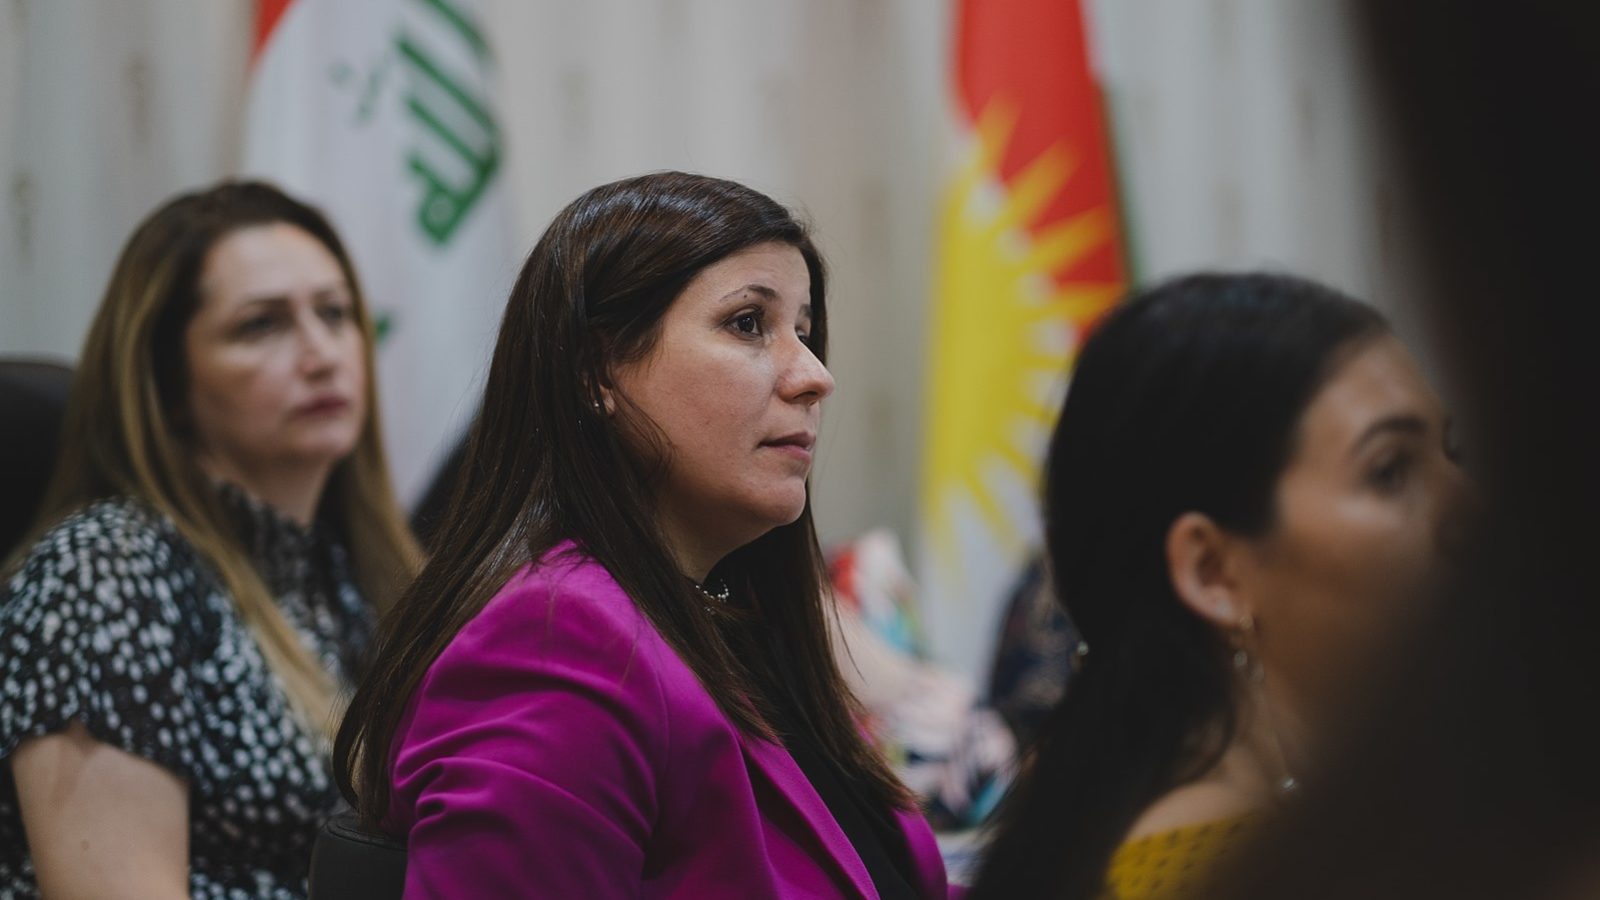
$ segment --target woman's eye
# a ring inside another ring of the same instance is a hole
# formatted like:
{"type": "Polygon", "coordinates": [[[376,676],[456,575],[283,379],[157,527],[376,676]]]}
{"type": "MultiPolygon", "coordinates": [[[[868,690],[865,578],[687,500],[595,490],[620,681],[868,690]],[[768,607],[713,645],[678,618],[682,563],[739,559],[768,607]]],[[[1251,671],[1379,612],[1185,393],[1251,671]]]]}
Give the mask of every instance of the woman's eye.
{"type": "Polygon", "coordinates": [[[339,325],[349,320],[352,316],[351,307],[340,305],[331,305],[320,308],[319,313],[325,322],[331,325],[339,325]]]}
{"type": "Polygon", "coordinates": [[[739,315],[732,322],[734,328],[742,334],[750,336],[757,336],[761,334],[761,316],[757,313],[751,312],[739,315]]]}
{"type": "Polygon", "coordinates": [[[1463,450],[1459,432],[1453,421],[1447,423],[1443,431],[1443,452],[1449,460],[1459,465],[1463,462],[1463,450]]]}
{"type": "Polygon", "coordinates": [[[1411,468],[1411,461],[1408,455],[1399,455],[1376,467],[1369,475],[1369,481],[1374,488],[1384,493],[1396,493],[1405,487],[1411,468]]]}
{"type": "Polygon", "coordinates": [[[277,324],[277,317],[270,314],[261,314],[244,319],[236,328],[236,333],[243,337],[254,337],[269,333],[277,324]]]}

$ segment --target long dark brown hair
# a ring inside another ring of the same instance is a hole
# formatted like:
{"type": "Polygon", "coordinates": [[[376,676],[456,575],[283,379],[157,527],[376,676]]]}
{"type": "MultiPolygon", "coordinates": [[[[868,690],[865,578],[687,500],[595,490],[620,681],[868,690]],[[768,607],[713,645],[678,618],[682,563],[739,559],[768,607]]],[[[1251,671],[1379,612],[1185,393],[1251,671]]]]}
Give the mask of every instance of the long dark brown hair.
{"type": "Polygon", "coordinates": [[[1165,793],[1211,769],[1227,746],[1236,727],[1230,646],[1217,630],[1187,608],[1174,592],[1164,551],[1166,535],[1179,515],[1196,510],[1239,535],[1262,535],[1275,526],[1277,481],[1290,460],[1304,409],[1348,350],[1389,331],[1379,313],[1324,286],[1283,274],[1196,274],[1147,289],[1113,312],[1085,344],[1045,463],[1045,543],[1058,597],[1091,649],[1046,727],[1030,762],[1001,807],[996,830],[971,898],[1092,898],[1101,896],[1109,857],[1139,814],[1165,793]]]}
{"type": "Polygon", "coordinates": [[[810,274],[811,349],[824,359],[827,334],[825,267],[803,224],[775,201],[738,183],[669,171],[617,181],[582,194],[557,216],[529,255],[510,296],[486,383],[482,409],[469,437],[460,480],[436,535],[432,559],[381,628],[378,653],[349,708],[335,744],[336,777],[344,794],[370,826],[388,812],[391,786],[389,767],[398,721],[429,665],[518,569],[569,538],[608,570],[735,725],[747,734],[771,737],[774,704],[781,703],[863,791],[884,804],[906,806],[907,793],[860,735],[857,705],[839,674],[828,640],[822,562],[808,502],[797,522],[776,528],[725,558],[713,573],[749,604],[758,652],[734,652],[689,580],[677,568],[654,516],[654,492],[664,454],[633,452],[611,420],[592,405],[616,363],[643,358],[654,345],[663,315],[698,272],[740,250],[774,241],[799,250],[810,274]]]}
{"type": "Polygon", "coordinates": [[[355,578],[367,601],[381,612],[391,604],[419,565],[420,552],[405,523],[391,485],[378,415],[372,325],[353,265],[338,236],[322,213],[264,182],[230,181],[175,197],[150,214],[134,231],[119,256],[79,358],[66,409],[59,457],[30,537],[3,569],[16,570],[36,537],[97,498],[135,496],[166,516],[219,575],[295,709],[315,730],[331,732],[339,687],[288,623],[249,559],[209,479],[200,471],[186,417],[188,378],[183,336],[201,302],[200,276],[211,248],[240,229],[277,223],[293,225],[315,238],[337,261],[348,284],[356,326],[362,330],[367,413],[355,448],[331,472],[317,511],[349,541],[355,578]]]}

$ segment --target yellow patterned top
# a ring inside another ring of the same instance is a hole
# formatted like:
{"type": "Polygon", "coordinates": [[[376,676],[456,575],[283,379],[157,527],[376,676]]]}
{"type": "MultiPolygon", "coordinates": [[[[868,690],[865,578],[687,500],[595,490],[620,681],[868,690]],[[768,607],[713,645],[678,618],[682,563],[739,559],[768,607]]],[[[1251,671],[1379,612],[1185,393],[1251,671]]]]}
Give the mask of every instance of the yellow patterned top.
{"type": "Polygon", "coordinates": [[[1104,900],[1175,900],[1192,896],[1194,891],[1203,886],[1217,862],[1234,848],[1246,836],[1253,817],[1247,816],[1187,826],[1148,835],[1123,843],[1114,853],[1109,865],[1104,900]]]}

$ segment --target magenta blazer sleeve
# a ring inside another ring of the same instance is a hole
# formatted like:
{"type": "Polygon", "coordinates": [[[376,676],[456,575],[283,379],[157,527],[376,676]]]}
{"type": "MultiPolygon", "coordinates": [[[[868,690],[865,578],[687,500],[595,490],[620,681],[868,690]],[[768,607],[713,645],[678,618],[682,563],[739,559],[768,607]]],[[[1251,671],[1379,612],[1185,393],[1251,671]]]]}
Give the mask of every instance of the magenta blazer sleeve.
{"type": "MultiPolygon", "coordinates": [[[[450,644],[421,681],[396,734],[391,811],[385,826],[408,840],[406,898],[693,898],[697,900],[814,897],[876,898],[869,877],[844,835],[781,746],[743,738],[603,568],[570,552],[521,571],[450,644]]],[[[930,832],[918,817],[901,815],[925,896],[944,898],[948,889],[930,832]]]]}

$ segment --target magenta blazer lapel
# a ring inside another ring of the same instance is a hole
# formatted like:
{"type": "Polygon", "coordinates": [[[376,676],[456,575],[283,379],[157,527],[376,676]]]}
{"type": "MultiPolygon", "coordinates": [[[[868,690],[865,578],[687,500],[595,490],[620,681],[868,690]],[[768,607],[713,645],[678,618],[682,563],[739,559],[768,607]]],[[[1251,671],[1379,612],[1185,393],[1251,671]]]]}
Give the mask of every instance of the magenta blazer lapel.
{"type": "Polygon", "coordinates": [[[948,897],[953,899],[964,896],[965,889],[951,887],[947,880],[944,859],[933,833],[926,820],[918,810],[897,811],[895,816],[905,837],[916,880],[914,886],[923,897],[935,898],[948,897]]]}
{"type": "Polygon", "coordinates": [[[845,874],[860,896],[869,900],[877,900],[878,895],[864,864],[822,799],[786,750],[781,745],[739,733],[739,741],[750,769],[762,776],[789,802],[826,852],[830,863],[845,874]]]}

